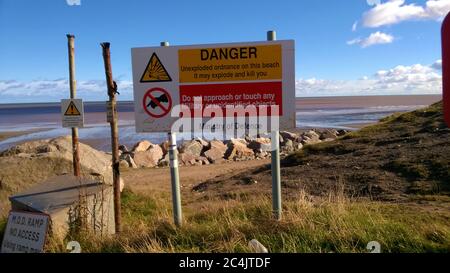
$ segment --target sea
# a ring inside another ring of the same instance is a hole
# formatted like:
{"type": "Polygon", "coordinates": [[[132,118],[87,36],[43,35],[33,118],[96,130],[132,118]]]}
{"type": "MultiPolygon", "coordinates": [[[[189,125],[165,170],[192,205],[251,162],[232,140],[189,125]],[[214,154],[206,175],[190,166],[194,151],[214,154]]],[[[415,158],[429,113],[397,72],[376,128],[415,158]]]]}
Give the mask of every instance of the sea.
{"type": "MultiPolygon", "coordinates": [[[[442,95],[406,95],[404,96],[354,96],[332,97],[309,97],[296,99],[296,125],[298,129],[317,129],[330,128],[350,130],[356,130],[363,126],[374,123],[382,118],[397,112],[406,112],[425,107],[442,99],[442,95]]],[[[27,104],[0,104],[0,133],[22,132],[23,134],[5,139],[0,142],[0,152],[14,145],[32,140],[52,138],[71,134],[70,128],[62,128],[60,103],[31,103],[27,104]]],[[[106,107],[105,102],[85,102],[84,108],[85,114],[85,127],[79,129],[80,141],[88,144],[99,150],[110,151],[110,127],[106,120],[106,107]]],[[[167,133],[136,133],[134,123],[134,103],[130,101],[118,101],[119,123],[119,142],[129,147],[141,140],[148,140],[154,143],[161,143],[167,139],[167,133]]]]}

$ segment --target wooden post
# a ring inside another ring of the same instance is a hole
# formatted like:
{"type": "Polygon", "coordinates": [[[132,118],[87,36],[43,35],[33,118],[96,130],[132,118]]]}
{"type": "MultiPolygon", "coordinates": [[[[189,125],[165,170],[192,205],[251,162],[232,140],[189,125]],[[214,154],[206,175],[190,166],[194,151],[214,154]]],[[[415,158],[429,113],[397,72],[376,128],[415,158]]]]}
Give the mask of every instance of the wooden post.
{"type": "MultiPolygon", "coordinates": [[[[70,88],[70,98],[75,100],[76,96],[76,89],[75,68],[75,60],[74,53],[75,55],[74,42],[75,36],[67,33],[68,43],[69,66],[70,88]]],[[[71,128],[72,134],[72,142],[73,162],[73,166],[74,176],[79,177],[80,175],[80,160],[79,151],[78,128],[71,128]]]]}
{"type": "Polygon", "coordinates": [[[117,85],[113,80],[110,56],[110,43],[105,42],[101,44],[103,53],[104,65],[106,77],[106,82],[108,91],[109,101],[111,107],[112,115],[112,119],[110,120],[111,132],[112,156],[113,179],[114,199],[115,225],[115,229],[116,233],[121,233],[121,211],[120,188],[120,176],[119,161],[118,124],[118,120],[116,108],[116,101],[117,85]]]}

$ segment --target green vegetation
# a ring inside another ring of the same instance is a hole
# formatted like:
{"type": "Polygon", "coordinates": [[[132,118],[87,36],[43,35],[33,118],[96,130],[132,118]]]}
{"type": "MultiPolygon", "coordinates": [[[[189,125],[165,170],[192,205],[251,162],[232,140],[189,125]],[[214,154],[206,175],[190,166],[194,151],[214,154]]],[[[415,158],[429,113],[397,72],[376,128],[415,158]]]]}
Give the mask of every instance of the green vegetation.
{"type": "MultiPolygon", "coordinates": [[[[420,206],[374,202],[363,200],[351,200],[343,196],[331,195],[327,198],[312,200],[311,196],[301,193],[296,201],[284,202],[284,216],[282,221],[276,221],[271,218],[271,202],[269,198],[261,196],[244,202],[232,200],[221,202],[208,201],[195,208],[188,206],[185,210],[185,221],[182,228],[177,229],[171,222],[170,198],[166,196],[152,197],[142,196],[127,190],[123,195],[124,232],[117,238],[99,238],[88,233],[68,238],[63,242],[50,241],[48,250],[52,252],[64,252],[66,242],[76,239],[80,242],[83,252],[249,252],[247,245],[250,240],[256,238],[272,252],[367,252],[366,246],[369,241],[379,241],[383,252],[448,252],[450,248],[449,209],[431,213],[420,206]]],[[[448,204],[448,200],[441,204],[448,204]]]]}
{"type": "MultiPolygon", "coordinates": [[[[299,166],[325,159],[335,168],[337,173],[344,173],[350,168],[369,170],[373,173],[372,177],[379,177],[379,181],[384,179],[388,183],[394,179],[397,185],[408,184],[409,193],[431,193],[450,194],[450,130],[444,122],[442,114],[442,101],[423,109],[402,114],[395,114],[385,118],[375,125],[365,127],[358,131],[348,133],[334,142],[322,143],[315,145],[306,145],[303,150],[287,157],[283,162],[285,166],[299,166]],[[388,177],[385,172],[393,174],[388,177]],[[345,161],[349,164],[340,164],[345,161]]],[[[348,175],[340,178],[349,183],[348,175]]]]}

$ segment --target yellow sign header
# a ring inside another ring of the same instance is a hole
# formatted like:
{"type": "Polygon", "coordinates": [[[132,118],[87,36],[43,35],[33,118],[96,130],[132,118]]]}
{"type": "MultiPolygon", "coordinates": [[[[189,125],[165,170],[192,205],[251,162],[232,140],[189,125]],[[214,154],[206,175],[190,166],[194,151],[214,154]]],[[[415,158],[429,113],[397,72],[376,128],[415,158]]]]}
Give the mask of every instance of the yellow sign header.
{"type": "Polygon", "coordinates": [[[183,49],[178,51],[179,65],[179,83],[218,82],[235,81],[282,80],[282,49],[281,45],[269,45],[259,46],[234,47],[214,48],[183,49]]]}

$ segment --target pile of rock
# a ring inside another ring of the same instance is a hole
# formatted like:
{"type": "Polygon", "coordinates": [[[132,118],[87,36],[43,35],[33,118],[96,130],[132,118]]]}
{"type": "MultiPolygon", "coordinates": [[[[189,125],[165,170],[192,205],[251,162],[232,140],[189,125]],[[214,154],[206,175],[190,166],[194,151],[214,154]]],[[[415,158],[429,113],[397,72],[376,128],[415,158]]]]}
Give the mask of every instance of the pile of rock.
{"type": "MultiPolygon", "coordinates": [[[[182,143],[178,148],[178,158],[180,166],[205,165],[228,161],[241,161],[258,159],[262,159],[270,157],[271,145],[271,139],[262,137],[256,138],[250,138],[246,137],[245,139],[233,139],[225,141],[216,140],[208,141],[199,138],[182,143]]],[[[160,144],[154,144],[148,141],[140,141],[130,150],[124,145],[120,145],[120,166],[124,168],[128,167],[132,168],[147,167],[163,167],[169,165],[169,144],[167,141],[160,144]]],[[[284,131],[280,132],[280,144],[281,154],[285,155],[302,149],[304,145],[313,144],[328,141],[333,141],[338,137],[344,135],[348,131],[331,129],[322,131],[312,130],[300,133],[293,133],[284,131]]]]}

